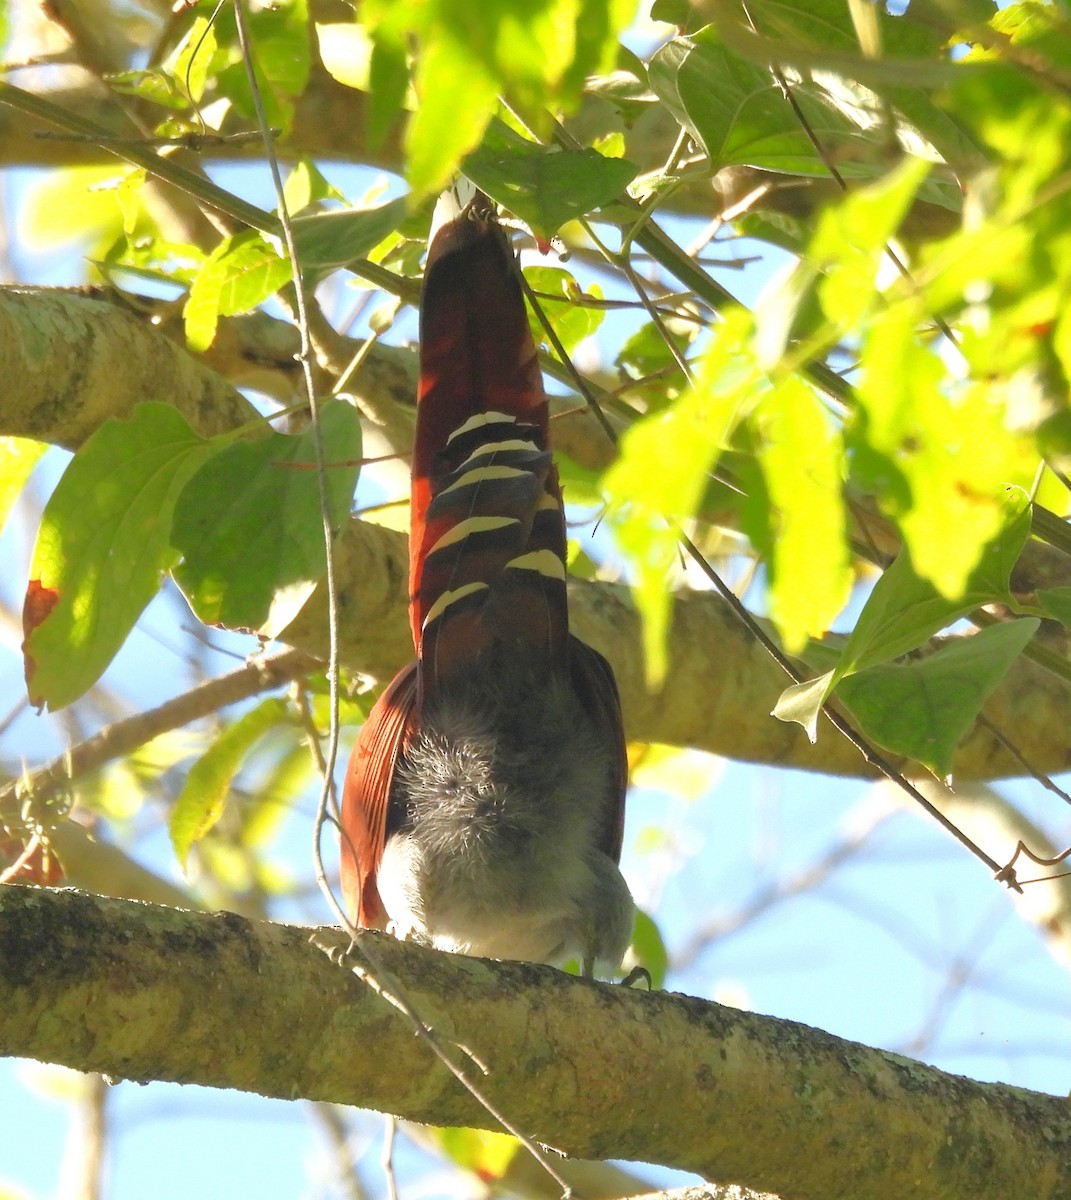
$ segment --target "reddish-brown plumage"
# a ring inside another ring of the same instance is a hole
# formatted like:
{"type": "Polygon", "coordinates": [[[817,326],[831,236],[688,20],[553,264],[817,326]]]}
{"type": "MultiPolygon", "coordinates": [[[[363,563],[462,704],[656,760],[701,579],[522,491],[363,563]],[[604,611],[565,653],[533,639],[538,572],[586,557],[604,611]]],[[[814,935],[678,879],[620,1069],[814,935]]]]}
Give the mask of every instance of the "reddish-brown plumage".
{"type": "Polygon", "coordinates": [[[416,694],[416,662],[401,671],[379,697],[363,727],[348,764],[343,796],[340,871],[343,894],[347,910],[354,923],[363,928],[386,928],[387,918],[376,885],[376,871],[383,852],[389,795],[394,763],[401,747],[412,731],[416,694]]]}
{"type": "Polygon", "coordinates": [[[608,763],[604,798],[589,803],[610,808],[593,820],[600,852],[617,861],[621,845],[626,769],[618,696],[610,668],[601,656],[569,635],[565,585],[565,525],[557,474],[549,453],[548,407],[512,250],[481,197],[437,232],[430,245],[422,297],[420,386],[412,472],[410,548],[410,616],[417,660],[401,671],[374,706],[351,756],[343,794],[342,883],[348,910],[357,925],[383,928],[389,919],[376,884],[388,837],[411,816],[393,789],[396,767],[422,729],[422,714],[458,686],[515,660],[533,677],[568,688],[590,722],[608,763]]]}
{"type": "MultiPolygon", "coordinates": [[[[417,427],[412,464],[410,551],[411,620],[414,644],[420,651],[422,623],[443,585],[424,579],[428,552],[453,519],[429,520],[428,507],[436,488],[436,463],[451,435],[473,415],[500,411],[535,430],[537,443],[546,450],[549,443],[549,410],[515,265],[505,234],[497,225],[472,212],[440,228],[429,249],[421,309],[421,352],[417,427]]],[[[545,545],[565,561],[564,522],[558,522],[551,538],[529,539],[526,550],[545,545]]],[[[544,479],[544,491],[560,512],[562,501],[555,468],[551,464],[544,479]]],[[[485,567],[483,577],[502,571],[501,557],[515,547],[499,546],[494,561],[485,567]]]]}

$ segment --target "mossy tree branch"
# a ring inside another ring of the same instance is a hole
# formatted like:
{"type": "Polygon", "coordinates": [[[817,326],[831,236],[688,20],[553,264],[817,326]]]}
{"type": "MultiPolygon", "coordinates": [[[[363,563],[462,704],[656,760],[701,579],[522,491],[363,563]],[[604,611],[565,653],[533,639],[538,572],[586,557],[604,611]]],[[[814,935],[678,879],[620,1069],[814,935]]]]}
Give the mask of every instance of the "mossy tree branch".
{"type": "MultiPolygon", "coordinates": [[[[569,1155],[639,1159],[695,1171],[706,1177],[815,1200],[925,1196],[929,1200],[1001,1200],[1026,1188],[1036,1200],[1071,1196],[1071,1131],[1065,1100],[960,1078],[805,1027],[682,996],[595,984],[543,967],[454,957],[365,933],[351,962],[372,954],[384,989],[404,996],[473,1080],[520,1128],[569,1155]]],[[[487,1125],[485,1112],[432,1055],[401,1012],[360,975],[337,964],[310,941],[339,941],[338,931],[302,929],[58,891],[13,886],[0,891],[0,1051],[140,1081],[167,1080],[360,1105],[430,1124],[487,1125]]]]}

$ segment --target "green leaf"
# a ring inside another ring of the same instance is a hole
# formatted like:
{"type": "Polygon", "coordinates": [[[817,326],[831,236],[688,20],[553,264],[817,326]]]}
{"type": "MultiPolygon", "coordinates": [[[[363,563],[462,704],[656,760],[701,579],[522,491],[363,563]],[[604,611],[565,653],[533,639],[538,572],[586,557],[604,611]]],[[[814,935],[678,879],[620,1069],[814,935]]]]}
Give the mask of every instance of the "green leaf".
{"type": "Polygon", "coordinates": [[[141,100],[175,111],[186,111],[190,105],[190,100],[185,91],[171,75],[158,68],[142,70],[132,70],[110,73],[106,76],[109,87],[119,94],[136,97],[141,100]]]}
{"type": "Polygon", "coordinates": [[[193,283],[203,264],[206,256],[195,246],[151,237],[140,237],[133,239],[125,236],[118,239],[109,251],[105,260],[97,264],[105,273],[120,268],[139,277],[156,281],[165,280],[189,287],[193,283]]]}
{"type": "Polygon", "coordinates": [[[1046,615],[1064,624],[1067,628],[1071,629],[1071,585],[1038,590],[1036,594],[1036,600],[1046,615]]]}
{"type": "MultiPolygon", "coordinates": [[[[667,389],[667,379],[683,381],[683,374],[660,329],[651,321],[645,323],[622,344],[613,364],[633,378],[637,379],[661,372],[660,388],[667,389]]],[[[667,329],[678,351],[685,355],[693,342],[695,334],[695,326],[673,329],[663,321],[663,328],[667,329]]]]}
{"type": "Polygon", "coordinates": [[[520,137],[498,121],[492,124],[479,148],[465,158],[461,169],[478,187],[526,223],[540,239],[548,239],[565,223],[617,199],[638,172],[638,168],[622,159],[604,157],[595,150],[563,151],[539,145],[520,137]]]}
{"type": "Polygon", "coordinates": [[[219,317],[249,312],[292,279],[290,263],[257,231],[247,230],[224,240],[208,257],[192,285],[183,310],[187,341],[191,350],[206,351],[214,339],[219,317]]]}
{"type": "MultiPolygon", "coordinates": [[[[825,176],[830,154],[843,178],[867,179],[885,173],[888,160],[873,136],[878,127],[885,135],[885,145],[898,143],[908,154],[951,163],[966,174],[986,164],[968,124],[933,100],[933,92],[962,73],[950,64],[940,37],[914,16],[914,5],[903,18],[875,12],[883,54],[874,56],[861,53],[849,5],[840,0],[758,0],[747,8],[752,30],[716,8],[711,12],[718,26],[666,44],[651,61],[651,85],[680,121],[702,141],[717,167],[738,162],[799,174],[825,176]],[[818,154],[789,104],[783,102],[771,66],[788,72],[793,99],[825,153],[818,154]]],[[[927,200],[955,209],[959,202],[955,189],[936,180],[927,187],[927,200]]]]}
{"type": "Polygon", "coordinates": [[[293,216],[309,206],[316,205],[328,200],[336,200],[345,204],[346,196],[330,182],[310,159],[303,157],[296,164],[284,183],[284,195],[287,211],[293,216]]]}
{"type": "Polygon", "coordinates": [[[497,105],[499,79],[457,43],[444,38],[430,41],[423,48],[418,62],[414,87],[424,100],[409,119],[405,135],[408,181],[415,197],[420,198],[441,190],[455,173],[464,156],[478,144],[497,105]]]}
{"type": "Polygon", "coordinates": [[[401,84],[401,54],[406,46],[417,49],[413,88],[419,100],[406,128],[407,176],[417,199],[441,189],[456,171],[460,160],[479,143],[502,94],[539,124],[544,110],[571,112],[580,98],[587,76],[610,69],[616,56],[618,34],[629,26],[637,8],[636,0],[485,0],[474,10],[470,0],[367,0],[360,7],[360,16],[375,46],[370,69],[377,66],[391,100],[380,108],[373,91],[375,131],[382,131],[393,117],[401,84]]]}
{"type": "MultiPolygon", "coordinates": [[[[172,573],[198,617],[206,623],[256,631],[271,637],[290,622],[324,573],[326,563],[312,429],[298,435],[272,434],[267,438],[233,444],[206,464],[190,481],[176,505],[173,538],[184,560],[172,573]]],[[[353,407],[337,400],[321,408],[321,425],[328,465],[327,476],[330,519],[334,530],[342,525],[350,511],[360,455],[360,424],[353,407]]]]}
{"type": "Polygon", "coordinates": [[[170,837],[180,864],[185,867],[191,847],[202,839],[217,823],[222,815],[233,780],[252,746],[287,717],[287,702],[280,698],[267,698],[223,730],[210,747],[191,768],[171,813],[169,824],[170,837]]]}
{"type": "Polygon", "coordinates": [[[411,75],[409,62],[404,42],[379,36],[374,43],[368,65],[368,103],[366,121],[370,149],[376,149],[381,146],[395,121],[404,110],[408,102],[410,107],[416,107],[410,90],[411,75]]]}
{"type": "Polygon", "coordinates": [[[1004,496],[1004,526],[984,551],[962,592],[954,598],[944,595],[914,570],[909,552],[904,550],[883,574],[874,587],[845,646],[837,678],[895,658],[923,644],[930,637],[981,605],[1009,599],[1009,576],[1030,531],[1030,503],[1025,493],[1015,488],[1004,496]]]}
{"type": "MultiPolygon", "coordinates": [[[[538,293],[536,298],[566,352],[571,353],[586,338],[595,333],[603,321],[604,313],[601,308],[585,306],[581,301],[584,296],[597,300],[602,300],[602,293],[597,284],[592,284],[587,292],[583,292],[572,274],[560,268],[539,266],[525,268],[525,277],[533,292],[538,293]]],[[[536,345],[546,341],[546,334],[540,321],[533,312],[529,312],[529,323],[536,345]]]]}
{"type": "Polygon", "coordinates": [[[650,12],[651,19],[682,27],[686,25],[692,15],[692,7],[689,0],[654,0],[650,12]]]}
{"type": "Polygon", "coordinates": [[[303,269],[336,269],[362,258],[399,228],[409,215],[410,200],[403,197],[374,208],[327,212],[295,217],[293,221],[294,236],[299,259],[303,269]]]}
{"type": "MultiPolygon", "coordinates": [[[[604,501],[604,497],[601,489],[599,472],[592,468],[578,463],[561,449],[555,449],[555,461],[563,494],[568,496],[568,503],[587,507],[601,511],[604,501]]],[[[582,540],[586,545],[589,541],[589,536],[581,535],[582,540]]]]}
{"type": "Polygon", "coordinates": [[[177,497],[199,466],[217,450],[217,445],[200,438],[173,407],[157,403],[140,404],[128,420],[109,419],[84,443],[62,476],[45,509],[31,564],[31,581],[56,596],[47,614],[29,630],[25,646],[27,682],[32,704],[58,709],[80,697],[100,676],[159,587],[163,574],[177,559],[171,540],[172,514],[177,497]]]}
{"type": "Polygon", "coordinates": [[[773,716],[787,723],[797,723],[804,728],[810,741],[816,743],[818,718],[834,682],[834,671],[829,671],[822,675],[790,686],[782,692],[772,711],[773,716]]]}
{"type": "Polygon", "coordinates": [[[918,762],[945,778],[952,772],[953,751],[970,730],[984,702],[1017,659],[1040,625],[1038,618],[1023,618],[986,628],[956,640],[925,657],[908,663],[878,665],[841,681],[837,694],[849,709],[865,735],[888,750],[918,762]]]}
{"type": "Polygon", "coordinates": [[[668,952],[660,930],[654,920],[644,911],[637,909],[631,944],[632,952],[639,965],[645,968],[651,976],[651,990],[660,990],[664,987],[669,961],[668,952]]]}
{"type": "Polygon", "coordinates": [[[809,638],[823,635],[847,602],[853,581],[842,492],[847,469],[841,433],[812,389],[797,376],[786,376],[764,397],[749,421],[759,435],[758,460],[765,478],[770,507],[768,522],[769,612],[790,654],[801,652],[809,638]]]}
{"type": "Polygon", "coordinates": [[[667,583],[678,557],[677,523],[691,518],[697,510],[711,470],[736,424],[764,390],[765,378],[758,371],[750,351],[751,317],[745,310],[733,309],[726,314],[701,362],[694,386],[661,412],[633,424],[622,438],[619,457],[602,478],[609,505],[608,520],[617,540],[636,572],[635,599],[642,615],[648,680],[661,681],[666,671],[666,638],[673,595],[667,583]]]}
{"type": "Polygon", "coordinates": [[[806,82],[793,84],[793,93],[808,92],[856,129],[856,135],[842,147],[857,161],[838,161],[838,169],[849,174],[884,170],[882,154],[875,154],[874,130],[879,128],[896,139],[905,151],[937,161],[943,159],[965,174],[986,164],[968,123],[959,120],[933,94],[963,73],[963,67],[949,62],[945,37],[913,3],[902,16],[892,16],[878,6],[872,6],[883,53],[875,57],[861,52],[851,6],[840,0],[755,0],[747,9],[763,40],[735,37],[736,31],[726,22],[721,31],[741,55],[751,53],[756,66],[767,68],[772,60],[781,68],[794,68],[806,82]]]}
{"type": "MultiPolygon", "coordinates": [[[[250,7],[246,19],[252,45],[252,58],[261,100],[269,126],[276,126],[288,133],[293,119],[293,98],[302,94],[307,85],[311,68],[311,44],[307,0],[278,0],[272,4],[250,7]]],[[[216,85],[221,94],[231,100],[238,112],[249,121],[257,117],[244,62],[239,59],[216,73],[216,85]]],[[[232,26],[233,18],[227,13],[228,20],[217,19],[217,27],[232,26]]]]}
{"type": "Polygon", "coordinates": [[[253,48],[253,56],[258,71],[262,73],[272,92],[291,97],[300,96],[307,85],[311,66],[311,50],[307,0],[276,0],[270,5],[251,7],[247,17],[253,48]]]}
{"type": "Polygon", "coordinates": [[[581,5],[572,0],[559,0],[558,11],[550,15],[550,25],[557,25],[564,15],[575,21],[575,34],[570,59],[561,74],[561,84],[556,88],[558,104],[566,111],[575,108],[591,76],[611,70],[618,56],[619,38],[635,21],[640,6],[637,0],[589,0],[581,5]]]}
{"type": "MultiPolygon", "coordinates": [[[[791,107],[787,105],[769,69],[745,60],[724,45],[717,30],[712,25],[695,34],[670,41],[655,54],[649,68],[650,86],[677,119],[704,146],[715,171],[729,164],[745,164],[799,174],[828,176],[828,170],[791,107]]],[[[848,119],[816,100],[808,87],[794,88],[794,96],[804,116],[822,146],[843,165],[843,148],[858,137],[858,130],[848,119]]]]}
{"type": "Polygon", "coordinates": [[[1025,493],[1015,488],[1005,496],[1005,526],[986,548],[960,596],[953,600],[939,593],[930,581],[922,578],[914,571],[909,553],[905,548],[877,581],[843,649],[837,667],[818,677],[786,688],[772,711],[775,717],[804,726],[812,742],[816,739],[819,711],[831,692],[847,677],[889,661],[918,648],[932,636],[985,603],[1009,600],[1010,574],[1030,532],[1030,503],[1025,493]]]}
{"type": "Polygon", "coordinates": [[[167,69],[176,81],[188,105],[190,101],[199,102],[203,97],[217,46],[215,31],[205,17],[197,16],[167,62],[167,69]]]}

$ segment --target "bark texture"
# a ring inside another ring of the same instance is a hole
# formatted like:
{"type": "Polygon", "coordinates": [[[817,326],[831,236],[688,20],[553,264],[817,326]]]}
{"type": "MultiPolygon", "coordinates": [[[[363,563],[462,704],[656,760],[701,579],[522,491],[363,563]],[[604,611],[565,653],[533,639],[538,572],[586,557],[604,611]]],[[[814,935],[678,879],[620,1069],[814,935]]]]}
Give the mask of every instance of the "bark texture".
{"type": "Polygon", "coordinates": [[[1027,1192],[1035,1200],[1071,1198],[1071,1118],[1066,1099],[970,1081],[794,1023],[744,1013],[681,995],[640,991],[578,980],[549,968],[448,956],[365,933],[345,970],[309,941],[341,941],[337,930],[314,931],[59,891],[12,886],[0,889],[0,1053],[33,1057],[136,1081],[167,1080],[361,1105],[430,1124],[488,1125],[486,1114],[446,1071],[386,993],[404,998],[479,1086],[518,1127],[569,1155],[654,1161],[802,1200],[905,1200],[998,1200],[1027,1192]],[[369,955],[374,959],[378,985],[364,981],[369,955]]]}

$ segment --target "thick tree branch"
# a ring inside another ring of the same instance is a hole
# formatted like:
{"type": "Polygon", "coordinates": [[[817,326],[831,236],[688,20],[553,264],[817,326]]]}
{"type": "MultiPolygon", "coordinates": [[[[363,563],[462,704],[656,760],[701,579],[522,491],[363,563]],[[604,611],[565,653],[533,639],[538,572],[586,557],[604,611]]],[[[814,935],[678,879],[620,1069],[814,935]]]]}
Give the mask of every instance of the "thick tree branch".
{"type": "MultiPolygon", "coordinates": [[[[639,621],[625,588],[576,581],[570,589],[574,630],[611,659],[619,682],[631,738],[691,746],[737,759],[849,775],[866,774],[857,752],[826,726],[813,747],[800,729],[767,716],[787,680],[721,601],[706,593],[682,592],[677,602],[670,640],[670,669],[663,687],[653,694],[645,686],[639,621]]],[[[174,403],[204,434],[228,430],[248,420],[254,411],[237,391],[128,309],[75,293],[0,289],[0,369],[7,384],[0,406],[0,434],[32,437],[73,448],[107,417],[127,415],[140,400],[157,399],[174,403]]],[[[352,668],[385,680],[407,661],[412,651],[404,608],[407,572],[405,538],[389,530],[353,519],[340,538],[338,556],[343,661],[352,668]]],[[[1013,732],[1018,748],[1035,769],[1055,773],[1071,767],[1071,729],[1060,717],[1068,702],[1064,684],[1022,659],[990,699],[984,711],[998,729],[1013,732]]],[[[960,779],[990,779],[1019,774],[1023,770],[987,731],[977,727],[956,752],[955,771],[960,779]]],[[[388,354],[358,380],[369,411],[398,404],[407,372],[397,355],[388,354]]],[[[326,652],[325,604],[318,594],[283,636],[291,645],[319,656],[326,652]]],[[[217,354],[233,366],[255,369],[259,355],[242,350],[244,332],[234,328],[217,354]]],[[[252,322],[259,344],[279,353],[279,338],[252,322]]]]}
{"type": "Polygon", "coordinates": [[[31,438],[74,449],[107,418],[128,416],[136,404],[150,400],[172,403],[201,434],[210,435],[229,430],[257,415],[254,409],[234,388],[128,309],[66,290],[0,288],[0,376],[6,381],[0,408],[0,433],[31,438]]]}
{"type": "MultiPolygon", "coordinates": [[[[813,746],[800,728],[768,716],[788,680],[723,602],[708,593],[683,591],[677,595],[669,640],[669,669],[661,688],[651,693],[645,683],[640,620],[625,586],[572,580],[570,584],[571,625],[575,633],[609,658],[617,676],[630,738],[693,747],[740,760],[853,776],[869,774],[857,751],[824,722],[813,746]]],[[[363,522],[352,521],[339,540],[336,569],[339,585],[342,661],[379,679],[389,678],[412,654],[405,609],[407,555],[404,535],[363,522]]],[[[1066,710],[1067,690],[1059,680],[1034,664],[1021,659],[989,699],[983,711],[998,729],[1011,732],[1021,753],[1036,769],[1056,773],[1071,766],[1071,732],[1059,716],[1066,710]]],[[[1022,768],[986,729],[977,726],[956,751],[955,774],[958,779],[993,779],[1022,774],[1022,768]]],[[[322,655],[326,647],[326,602],[319,592],[281,637],[291,644],[322,655]]],[[[914,764],[900,762],[902,769],[916,771],[914,764]]]]}
{"type": "MultiPolygon", "coordinates": [[[[1063,1099],[960,1078],[793,1023],[747,1014],[688,997],[592,984],[544,967],[451,957],[367,933],[361,940],[447,1048],[464,1047],[457,1057],[488,1096],[533,1136],[571,1155],[644,1159],[800,1198],[1001,1200],[1026,1188],[1035,1200],[1071,1197],[1071,1129],[1063,1099]],[[488,1073],[476,1076],[473,1060],[486,1065],[488,1073]]],[[[80,893],[7,886],[0,895],[0,1051],[141,1081],[170,1080],[360,1105],[435,1124],[486,1124],[483,1111],[435,1059],[393,1004],[309,943],[311,931],[93,897],[80,893]]]]}

